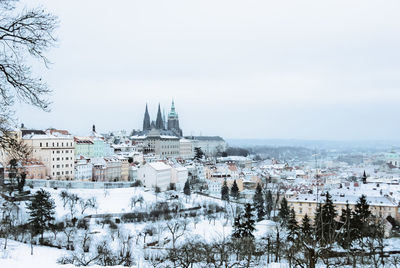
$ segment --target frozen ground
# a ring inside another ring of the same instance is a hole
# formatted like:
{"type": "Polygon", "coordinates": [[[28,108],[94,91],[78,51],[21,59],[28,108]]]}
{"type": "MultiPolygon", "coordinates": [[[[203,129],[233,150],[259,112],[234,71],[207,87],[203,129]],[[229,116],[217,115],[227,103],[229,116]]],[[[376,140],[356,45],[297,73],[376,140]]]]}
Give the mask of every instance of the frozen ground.
{"type": "MultiPolygon", "coordinates": [[[[166,201],[170,195],[161,193],[156,196],[153,192],[140,188],[123,188],[121,189],[72,189],[67,191],[86,199],[95,197],[98,204],[98,209],[89,209],[82,215],[78,204],[76,214],[78,218],[88,215],[111,213],[122,213],[131,211],[130,200],[132,196],[143,196],[144,200],[142,206],[143,210],[157,201],[166,201]]],[[[30,254],[30,245],[9,240],[7,250],[3,250],[4,240],[0,240],[0,268],[33,267],[45,268],[50,267],[75,267],[71,265],[60,265],[55,262],[62,256],[68,255],[72,251],[42,246],[34,246],[34,255],[30,254]]],[[[171,235],[166,227],[169,221],[162,220],[157,222],[127,223],[118,223],[118,229],[120,233],[133,235],[135,242],[134,251],[137,263],[132,267],[153,267],[143,259],[145,252],[145,244],[155,241],[167,241],[171,240],[171,235]],[[152,225],[157,230],[155,234],[144,238],[142,231],[152,225]]],[[[178,240],[177,244],[193,238],[209,242],[220,240],[231,235],[232,231],[232,219],[224,217],[223,213],[216,213],[214,217],[200,216],[196,218],[188,217],[185,235],[178,240]]],[[[235,204],[227,204],[220,200],[199,195],[193,195],[187,199],[183,194],[179,194],[183,207],[188,208],[207,203],[218,204],[234,214],[236,210],[235,204]]],[[[93,237],[93,242],[116,237],[109,226],[100,223],[98,219],[91,219],[90,231],[96,233],[93,237]]],[[[61,220],[70,217],[70,212],[67,206],[64,210],[62,200],[59,195],[62,189],[43,188],[50,192],[56,204],[56,219],[61,220]]],[[[257,222],[255,236],[261,238],[269,232],[273,232],[275,228],[273,221],[266,221],[257,222]]],[[[386,250],[400,250],[400,242],[399,238],[386,239],[386,250]]],[[[271,264],[265,267],[278,268],[286,268],[288,264],[271,264]]],[[[60,245],[64,245],[65,241],[61,232],[56,238],[60,241],[60,245]]],[[[21,204],[22,211],[21,215],[26,218],[24,210],[25,205],[21,204]]],[[[81,236],[83,231],[79,229],[75,237],[81,236]]],[[[167,247],[171,245],[160,243],[160,247],[167,247]]],[[[52,234],[48,232],[47,237],[51,238],[52,234]]]]}

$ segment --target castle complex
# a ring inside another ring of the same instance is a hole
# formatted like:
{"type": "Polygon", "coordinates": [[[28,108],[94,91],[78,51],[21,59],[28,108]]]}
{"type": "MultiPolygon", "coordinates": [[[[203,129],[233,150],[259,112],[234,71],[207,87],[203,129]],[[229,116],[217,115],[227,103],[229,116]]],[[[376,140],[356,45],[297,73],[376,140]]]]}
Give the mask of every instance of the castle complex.
{"type": "Polygon", "coordinates": [[[159,104],[158,109],[156,121],[152,121],[151,122],[147,104],[146,105],[144,117],[143,122],[143,130],[142,128],[143,133],[147,134],[150,130],[154,129],[159,130],[161,134],[166,135],[170,135],[180,137],[182,137],[182,131],[179,126],[179,119],[178,115],[175,110],[175,105],[173,100],[172,102],[171,109],[168,115],[168,121],[165,120],[165,115],[166,114],[162,115],[160,106],[159,104]]]}

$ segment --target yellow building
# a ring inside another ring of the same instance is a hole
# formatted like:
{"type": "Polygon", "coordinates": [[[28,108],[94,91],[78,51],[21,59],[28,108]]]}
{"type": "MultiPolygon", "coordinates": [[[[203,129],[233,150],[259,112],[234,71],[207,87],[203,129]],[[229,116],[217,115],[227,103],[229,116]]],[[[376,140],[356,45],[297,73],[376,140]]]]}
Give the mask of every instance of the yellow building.
{"type": "MultiPolygon", "coordinates": [[[[290,208],[293,208],[296,214],[296,219],[299,223],[306,214],[312,219],[314,218],[317,206],[319,203],[323,205],[326,197],[319,195],[317,201],[317,195],[309,194],[301,194],[288,200],[288,204],[290,208]]],[[[372,214],[383,218],[385,220],[389,215],[399,221],[398,205],[388,197],[382,196],[367,196],[366,198],[371,210],[372,214]]],[[[355,206],[360,196],[350,195],[340,194],[342,195],[332,195],[332,200],[338,214],[338,218],[341,214],[343,208],[344,210],[348,202],[350,209],[355,210],[355,206]]]]}

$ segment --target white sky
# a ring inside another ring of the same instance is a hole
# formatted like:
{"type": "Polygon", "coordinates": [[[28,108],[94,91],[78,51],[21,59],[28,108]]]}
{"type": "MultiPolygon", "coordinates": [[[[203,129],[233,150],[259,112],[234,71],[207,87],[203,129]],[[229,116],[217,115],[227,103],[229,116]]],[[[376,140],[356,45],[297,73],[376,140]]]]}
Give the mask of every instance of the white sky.
{"type": "Polygon", "coordinates": [[[57,31],[59,45],[47,54],[54,64],[42,74],[54,91],[52,95],[52,110],[49,114],[24,105],[18,111],[19,120],[28,126],[42,128],[50,127],[63,128],[79,134],[88,134],[93,123],[101,133],[110,130],[141,128],[146,101],[149,105],[151,119],[155,120],[158,102],[168,111],[173,97],[184,134],[220,135],[226,138],[287,138],[310,139],[398,139],[400,107],[400,1],[268,1],[202,0],[135,1],[71,0],[67,1],[39,0],[46,9],[59,16],[61,24],[57,31]]]}

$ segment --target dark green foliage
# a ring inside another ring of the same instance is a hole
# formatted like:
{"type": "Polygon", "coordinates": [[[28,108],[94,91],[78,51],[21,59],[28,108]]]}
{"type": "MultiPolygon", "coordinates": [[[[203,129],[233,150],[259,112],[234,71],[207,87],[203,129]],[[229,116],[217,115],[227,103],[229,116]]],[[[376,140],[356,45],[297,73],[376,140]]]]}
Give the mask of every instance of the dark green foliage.
{"type": "Polygon", "coordinates": [[[301,227],[301,238],[305,243],[310,244],[313,238],[313,230],[311,224],[310,219],[307,214],[303,217],[301,227]]]}
{"type": "Polygon", "coordinates": [[[188,196],[192,195],[191,194],[191,191],[189,181],[188,179],[185,183],[184,187],[183,191],[184,189],[184,194],[188,196]]]}
{"type": "Polygon", "coordinates": [[[282,201],[281,199],[280,207],[279,211],[278,216],[282,225],[283,226],[287,226],[287,225],[289,218],[289,214],[290,212],[287,201],[285,197],[283,197],[282,201]]]}
{"type": "Polygon", "coordinates": [[[230,191],[231,196],[235,199],[238,199],[239,197],[239,189],[236,181],[235,179],[231,188],[231,193],[230,191]]]}
{"type": "Polygon", "coordinates": [[[34,196],[32,201],[27,205],[28,212],[30,216],[29,220],[29,224],[31,228],[32,234],[35,236],[41,233],[41,237],[43,240],[43,234],[45,230],[49,229],[50,224],[54,221],[55,207],[54,200],[50,198],[50,193],[42,189],[39,189],[34,196]]]}
{"type": "Polygon", "coordinates": [[[369,211],[369,206],[367,202],[366,197],[365,195],[361,195],[355,206],[355,210],[353,214],[352,224],[355,228],[355,238],[361,238],[367,235],[369,231],[369,218],[370,218],[372,214],[370,210],[369,211]]]}
{"type": "Polygon", "coordinates": [[[174,183],[170,183],[169,187],[168,185],[168,190],[171,190],[176,191],[176,184],[174,183]]]}
{"type": "Polygon", "coordinates": [[[243,213],[239,213],[239,214],[235,219],[233,228],[234,228],[232,235],[233,238],[254,238],[253,231],[254,233],[255,227],[255,222],[253,218],[253,213],[254,209],[251,205],[251,204],[247,203],[245,208],[245,212],[243,213]]]}
{"type": "Polygon", "coordinates": [[[365,171],[365,169],[362,177],[362,181],[364,185],[365,184],[367,183],[367,176],[365,171]]]}
{"type": "Polygon", "coordinates": [[[225,152],[227,155],[228,156],[242,156],[247,157],[249,155],[249,151],[247,149],[236,147],[228,147],[225,152]]]}
{"type": "Polygon", "coordinates": [[[315,222],[316,234],[319,241],[324,245],[333,243],[335,238],[335,231],[337,227],[337,223],[335,219],[337,215],[337,213],[333,204],[331,195],[327,191],[324,205],[318,204],[315,218],[315,222]]]}
{"type": "Polygon", "coordinates": [[[258,221],[261,221],[264,217],[265,215],[264,200],[261,186],[262,185],[258,184],[257,185],[254,197],[253,198],[253,203],[257,211],[257,215],[258,221]]]}
{"type": "Polygon", "coordinates": [[[298,232],[299,227],[295,217],[295,212],[293,208],[290,211],[287,226],[288,231],[289,231],[287,239],[289,240],[287,241],[293,242],[296,240],[298,232]]]}
{"type": "Polygon", "coordinates": [[[139,187],[143,186],[143,184],[141,180],[137,180],[131,185],[134,187],[139,187]]]}
{"type": "Polygon", "coordinates": [[[338,239],[338,243],[345,249],[349,249],[350,248],[355,237],[355,231],[354,226],[353,213],[349,206],[348,202],[345,209],[342,209],[342,212],[340,216],[339,223],[340,231],[340,235],[338,239]]]}
{"type": "Polygon", "coordinates": [[[221,199],[227,201],[229,201],[229,187],[227,186],[227,182],[225,179],[222,187],[221,190],[221,199]]]}
{"type": "Polygon", "coordinates": [[[272,194],[270,190],[268,190],[266,194],[265,203],[265,211],[268,219],[270,219],[270,217],[273,207],[273,199],[272,194]]]}
{"type": "Polygon", "coordinates": [[[201,148],[202,147],[196,147],[194,148],[195,152],[195,159],[196,159],[198,160],[203,158],[204,154],[204,153],[201,148]]]}
{"type": "Polygon", "coordinates": [[[296,217],[294,209],[292,208],[289,213],[289,217],[288,221],[287,226],[288,233],[286,238],[286,242],[285,249],[286,247],[285,254],[289,263],[289,267],[292,267],[293,260],[295,255],[299,248],[299,243],[298,235],[299,227],[295,217],[296,217]]]}
{"type": "Polygon", "coordinates": [[[161,188],[159,186],[155,186],[155,193],[157,194],[161,192],[161,188]]]}

